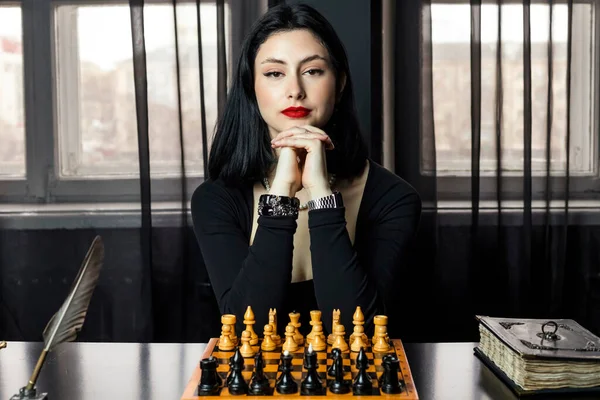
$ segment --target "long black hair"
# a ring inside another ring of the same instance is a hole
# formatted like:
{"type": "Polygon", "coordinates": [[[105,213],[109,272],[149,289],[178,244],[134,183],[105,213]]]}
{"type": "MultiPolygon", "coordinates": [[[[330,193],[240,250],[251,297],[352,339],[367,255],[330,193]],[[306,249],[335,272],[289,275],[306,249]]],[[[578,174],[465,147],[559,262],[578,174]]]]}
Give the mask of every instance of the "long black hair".
{"type": "Polygon", "coordinates": [[[343,76],[347,80],[331,117],[323,129],[332,139],[336,149],[327,152],[327,160],[328,172],[336,174],[337,178],[354,178],[362,172],[367,156],[366,146],[360,131],[356,113],[352,82],[346,52],[342,43],[330,23],[315,9],[305,4],[289,5],[284,4],[272,8],[255,23],[243,44],[232,86],[230,90],[222,117],[218,121],[210,153],[208,169],[210,179],[220,179],[229,184],[253,183],[265,177],[275,162],[275,155],[271,147],[268,128],[259,111],[254,88],[254,63],[259,48],[272,34],[297,29],[306,29],[312,32],[327,50],[336,76],[336,87],[339,93],[343,76]]]}

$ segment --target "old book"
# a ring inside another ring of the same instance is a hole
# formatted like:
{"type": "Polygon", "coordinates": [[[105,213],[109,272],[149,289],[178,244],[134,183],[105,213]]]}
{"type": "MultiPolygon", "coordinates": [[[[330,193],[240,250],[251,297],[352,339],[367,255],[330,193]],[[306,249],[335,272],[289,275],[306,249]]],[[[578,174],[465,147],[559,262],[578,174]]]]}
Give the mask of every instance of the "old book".
{"type": "Polygon", "coordinates": [[[600,391],[600,338],[571,319],[546,320],[532,319],[497,318],[485,316],[475,316],[479,322],[480,340],[475,352],[481,359],[504,379],[519,394],[539,392],[600,391]]]}

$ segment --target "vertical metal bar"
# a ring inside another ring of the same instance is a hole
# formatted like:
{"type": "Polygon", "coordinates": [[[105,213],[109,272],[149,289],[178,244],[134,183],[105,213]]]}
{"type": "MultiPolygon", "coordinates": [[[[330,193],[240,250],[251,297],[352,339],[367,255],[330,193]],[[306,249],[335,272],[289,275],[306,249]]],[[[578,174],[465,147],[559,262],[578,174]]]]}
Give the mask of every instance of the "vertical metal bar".
{"type": "Polygon", "coordinates": [[[148,98],[147,71],[144,24],[144,0],[130,0],[130,9],[132,37],[134,82],[135,91],[139,165],[140,176],[141,212],[141,224],[140,241],[144,271],[140,296],[149,302],[146,318],[146,340],[153,340],[154,329],[153,284],[152,218],[151,199],[151,179],[149,141],[148,98]]]}
{"type": "Polygon", "coordinates": [[[217,57],[218,61],[217,68],[217,74],[218,80],[217,85],[218,117],[220,118],[224,111],[227,95],[227,70],[226,47],[224,4],[224,0],[217,0],[217,57]]]}
{"type": "Polygon", "coordinates": [[[383,161],[383,166],[389,170],[395,173],[395,161],[394,157],[395,141],[395,115],[394,111],[395,105],[395,97],[394,93],[395,81],[394,77],[395,63],[395,56],[394,52],[395,40],[395,0],[383,0],[382,9],[382,79],[383,123],[383,133],[382,137],[383,145],[382,153],[383,161]]]}
{"type": "Polygon", "coordinates": [[[480,183],[480,166],[481,144],[481,0],[471,0],[471,5],[470,9],[471,21],[470,63],[471,67],[471,189],[472,211],[472,232],[476,235],[478,229],[479,223],[480,183]]]}
{"type": "MultiPolygon", "coordinates": [[[[523,202],[524,206],[523,213],[523,258],[522,285],[519,291],[520,301],[522,305],[529,304],[528,300],[531,288],[532,276],[532,253],[531,249],[532,243],[532,162],[532,91],[531,82],[532,78],[531,61],[531,9],[530,0],[526,0],[523,5],[523,108],[523,121],[524,125],[523,130],[523,153],[524,160],[523,171],[523,202]]],[[[520,306],[519,310],[523,312],[527,312],[527,307],[520,306]]]]}
{"type": "Polygon", "coordinates": [[[52,26],[51,22],[52,10],[51,0],[23,0],[22,5],[23,27],[23,43],[25,118],[26,140],[27,197],[36,202],[50,202],[48,184],[55,180],[54,139],[54,117],[53,96],[54,92],[52,70],[49,66],[49,60],[53,60],[52,51],[52,26]]]}
{"type": "Polygon", "coordinates": [[[371,116],[370,139],[369,144],[370,156],[374,162],[382,163],[382,122],[383,115],[382,82],[382,18],[382,0],[372,0],[370,9],[371,15],[371,30],[370,34],[371,38],[371,109],[370,107],[371,116]]]}

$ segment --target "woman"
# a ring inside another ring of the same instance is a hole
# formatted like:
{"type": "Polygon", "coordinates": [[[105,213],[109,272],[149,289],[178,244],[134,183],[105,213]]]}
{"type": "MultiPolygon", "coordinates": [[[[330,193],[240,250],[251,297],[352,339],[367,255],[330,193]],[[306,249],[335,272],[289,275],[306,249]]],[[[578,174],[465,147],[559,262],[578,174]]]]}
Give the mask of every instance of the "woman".
{"type": "Polygon", "coordinates": [[[277,308],[279,333],[283,332],[291,311],[300,312],[304,333],[309,330],[310,310],[322,310],[324,330],[330,334],[332,309],[341,309],[341,322],[349,335],[352,330],[352,316],[357,305],[362,307],[368,333],[374,315],[390,311],[399,288],[394,284],[402,268],[407,247],[417,228],[421,210],[420,198],[413,188],[400,178],[368,159],[366,149],[359,131],[348,61],[342,44],[330,24],[314,9],[305,5],[285,5],[270,9],[255,25],[243,45],[234,80],[222,118],[218,123],[209,159],[209,179],[197,188],[191,201],[194,229],[221,312],[236,314],[238,323],[237,330],[243,329],[243,314],[250,304],[256,316],[256,330],[260,337],[270,308],[277,308]]]}

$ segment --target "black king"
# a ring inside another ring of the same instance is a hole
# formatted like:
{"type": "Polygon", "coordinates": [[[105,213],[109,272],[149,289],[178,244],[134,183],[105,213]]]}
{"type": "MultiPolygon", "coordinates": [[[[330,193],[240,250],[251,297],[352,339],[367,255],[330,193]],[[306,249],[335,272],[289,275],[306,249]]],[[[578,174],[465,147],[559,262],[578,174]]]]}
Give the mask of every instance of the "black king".
{"type": "Polygon", "coordinates": [[[313,349],[311,344],[305,354],[304,359],[304,368],[307,370],[305,378],[301,383],[301,395],[315,395],[323,393],[324,387],[322,381],[319,376],[317,370],[318,369],[317,354],[313,349]]]}

